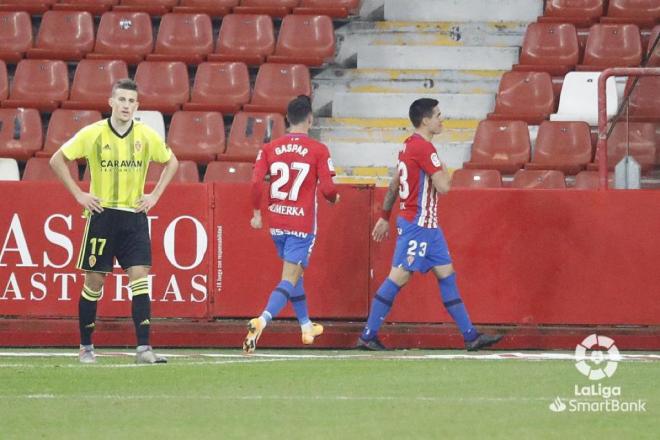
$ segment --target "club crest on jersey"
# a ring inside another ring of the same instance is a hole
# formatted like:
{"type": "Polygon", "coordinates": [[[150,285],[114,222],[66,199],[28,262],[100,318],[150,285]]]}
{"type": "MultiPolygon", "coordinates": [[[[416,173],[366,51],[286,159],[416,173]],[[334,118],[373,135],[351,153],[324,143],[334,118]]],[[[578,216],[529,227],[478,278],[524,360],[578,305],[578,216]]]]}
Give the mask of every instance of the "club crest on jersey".
{"type": "Polygon", "coordinates": [[[415,257],[411,255],[409,255],[406,260],[408,264],[408,266],[410,266],[414,263],[415,257]]]}
{"type": "Polygon", "coordinates": [[[441,167],[442,163],[439,158],[437,154],[438,153],[432,153],[430,158],[434,166],[439,167],[441,167]]]}
{"type": "Polygon", "coordinates": [[[96,257],[94,255],[90,255],[88,261],[90,267],[94,267],[97,261],[96,257]]]}
{"type": "Polygon", "coordinates": [[[134,148],[136,152],[140,152],[141,148],[142,150],[142,145],[140,141],[138,139],[134,144],[134,148]]]}

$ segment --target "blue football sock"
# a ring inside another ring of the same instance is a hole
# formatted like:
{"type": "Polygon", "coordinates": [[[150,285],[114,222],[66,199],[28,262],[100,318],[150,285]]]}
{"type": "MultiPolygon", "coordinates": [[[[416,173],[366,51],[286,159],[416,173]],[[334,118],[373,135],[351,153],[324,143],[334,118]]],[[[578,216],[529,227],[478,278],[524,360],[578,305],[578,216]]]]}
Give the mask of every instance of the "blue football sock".
{"type": "Polygon", "coordinates": [[[386,278],[377,291],[372,303],[367,323],[361,335],[361,338],[366,341],[375,338],[380,328],[391,308],[394,300],[400,289],[401,288],[390,279],[386,278]]]}
{"type": "Polygon", "coordinates": [[[303,282],[303,277],[300,278],[293,291],[290,296],[290,300],[300,325],[302,326],[311,322],[309,318],[306,299],[303,282]]]}
{"type": "Polygon", "coordinates": [[[448,277],[439,280],[439,284],[443,303],[445,307],[461,331],[466,341],[471,341],[477,338],[478,334],[471,321],[462,300],[456,284],[456,274],[454,273],[448,277]]]}
{"type": "Polygon", "coordinates": [[[292,284],[286,280],[282,280],[273,291],[270,296],[265,310],[262,316],[269,322],[278,315],[285,306],[294,288],[292,284]]]}

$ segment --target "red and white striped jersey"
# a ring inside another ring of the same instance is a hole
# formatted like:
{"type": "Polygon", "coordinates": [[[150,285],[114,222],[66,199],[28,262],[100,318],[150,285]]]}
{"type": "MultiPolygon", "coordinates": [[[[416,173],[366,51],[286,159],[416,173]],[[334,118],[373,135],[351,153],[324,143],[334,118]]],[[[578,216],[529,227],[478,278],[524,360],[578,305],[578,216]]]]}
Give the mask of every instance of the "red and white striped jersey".
{"type": "Polygon", "coordinates": [[[423,227],[432,228],[438,228],[437,213],[438,195],[432,183],[431,176],[436,172],[442,170],[442,164],[432,143],[426,140],[420,134],[414,134],[405,140],[403,150],[399,152],[398,158],[399,188],[399,196],[401,200],[399,215],[408,221],[423,227]]]}

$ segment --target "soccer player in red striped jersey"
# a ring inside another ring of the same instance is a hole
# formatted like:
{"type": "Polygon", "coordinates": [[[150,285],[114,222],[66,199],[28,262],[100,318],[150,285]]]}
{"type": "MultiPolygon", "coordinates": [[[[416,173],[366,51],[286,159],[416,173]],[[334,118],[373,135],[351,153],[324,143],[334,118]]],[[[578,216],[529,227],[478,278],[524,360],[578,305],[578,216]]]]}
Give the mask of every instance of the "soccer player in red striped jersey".
{"type": "Polygon", "coordinates": [[[386,350],[376,335],[390,310],[397,294],[415,272],[427,273],[431,269],[438,280],[444,306],[457,324],[464,338],[466,349],[473,351],[495,344],[502,337],[478,333],[472,324],[457,288],[454,270],[446,241],[437,220],[438,195],[448,192],[450,187],[450,177],[445,165],[441,162],[431,141],[434,135],[442,132],[442,119],[437,99],[422,98],[413,102],[409,110],[409,117],[415,129],[414,133],[405,140],[404,147],[398,156],[397,173],[393,178],[385,198],[381,217],[377,222],[372,233],[374,240],[380,241],[388,235],[390,212],[398,193],[401,203],[397,226],[398,236],[390,273],[378,290],[372,303],[367,323],[358,341],[357,348],[372,350],[386,350]]]}
{"type": "Polygon", "coordinates": [[[307,96],[299,96],[290,102],[287,109],[287,118],[290,124],[289,133],[263,146],[257,157],[252,180],[252,193],[253,215],[250,225],[256,229],[262,228],[261,205],[262,186],[265,176],[270,176],[268,211],[268,221],[271,235],[283,264],[282,279],[272,292],[266,307],[262,314],[248,322],[248,333],[243,344],[243,350],[247,353],[252,353],[263,330],[271,320],[277,316],[290,299],[301,327],[303,344],[313,344],[314,338],[323,333],[323,327],[319,324],[311,322],[309,318],[303,284],[303,273],[308,264],[316,236],[317,214],[317,186],[329,202],[338,203],[339,197],[332,178],[335,174],[327,146],[307,136],[313,121],[311,101],[307,96]]]}

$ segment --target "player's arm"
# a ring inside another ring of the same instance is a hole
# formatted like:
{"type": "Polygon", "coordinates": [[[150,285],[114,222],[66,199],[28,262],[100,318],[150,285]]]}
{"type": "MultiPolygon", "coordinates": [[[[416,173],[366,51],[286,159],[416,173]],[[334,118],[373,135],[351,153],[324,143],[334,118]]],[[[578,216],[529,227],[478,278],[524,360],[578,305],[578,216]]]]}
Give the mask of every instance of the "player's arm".
{"type": "Polygon", "coordinates": [[[446,165],[443,164],[442,170],[437,171],[431,175],[432,184],[437,192],[443,194],[447,193],[450,189],[450,184],[451,178],[447,170],[446,165]]]}
{"type": "Polygon", "coordinates": [[[389,220],[391,215],[391,211],[396,201],[399,189],[399,175],[398,171],[391,180],[386,194],[383,203],[381,214],[372,231],[372,236],[375,241],[379,242],[388,237],[389,233],[389,220]]]}
{"type": "Polygon", "coordinates": [[[324,146],[324,148],[319,156],[319,159],[317,163],[319,182],[319,187],[325,199],[334,204],[338,203],[340,199],[338,192],[333,180],[335,173],[334,166],[330,157],[327,147],[324,146]]]}
{"type": "Polygon", "coordinates": [[[101,200],[97,197],[89,193],[83,191],[73,179],[70,174],[68,166],[68,160],[60,148],[51,158],[49,162],[50,166],[58,177],[64,184],[67,189],[81,206],[91,212],[102,212],[101,200]]]}
{"type": "Polygon", "coordinates": [[[138,202],[136,212],[148,212],[153,206],[154,207],[173,178],[178,168],[178,160],[172,151],[168,159],[156,185],[150,194],[145,194],[138,202]]]}
{"type": "Polygon", "coordinates": [[[261,213],[261,200],[263,188],[263,183],[268,170],[268,165],[263,150],[260,150],[256,160],[251,182],[251,198],[253,210],[253,214],[250,223],[251,227],[255,229],[261,229],[263,225],[261,213]]]}

